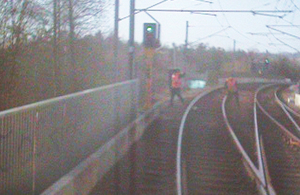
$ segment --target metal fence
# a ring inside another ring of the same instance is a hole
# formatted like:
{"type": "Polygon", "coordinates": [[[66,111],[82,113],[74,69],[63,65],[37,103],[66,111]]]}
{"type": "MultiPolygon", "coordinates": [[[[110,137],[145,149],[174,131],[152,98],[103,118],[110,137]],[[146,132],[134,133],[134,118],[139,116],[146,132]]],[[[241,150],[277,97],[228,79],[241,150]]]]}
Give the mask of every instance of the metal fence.
{"type": "Polygon", "coordinates": [[[134,119],[137,110],[138,90],[138,82],[134,80],[77,93],[9,110],[0,113],[0,194],[39,194],[62,176],[68,172],[80,162],[111,138],[134,119]]]}

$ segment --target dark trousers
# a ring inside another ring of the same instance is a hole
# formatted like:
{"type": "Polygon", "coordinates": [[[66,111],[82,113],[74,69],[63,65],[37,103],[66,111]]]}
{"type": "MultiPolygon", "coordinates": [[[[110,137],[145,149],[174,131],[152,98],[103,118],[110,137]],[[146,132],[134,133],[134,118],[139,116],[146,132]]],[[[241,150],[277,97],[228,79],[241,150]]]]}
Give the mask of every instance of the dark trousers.
{"type": "Polygon", "coordinates": [[[227,98],[228,102],[232,101],[233,97],[235,100],[235,102],[238,107],[240,107],[239,100],[239,96],[238,91],[234,92],[228,92],[228,94],[227,98]]]}
{"type": "Polygon", "coordinates": [[[182,96],[181,95],[181,89],[179,88],[171,88],[171,97],[170,101],[171,105],[173,105],[173,101],[176,95],[178,96],[179,99],[180,97],[181,102],[184,103],[184,100],[182,96]]]}

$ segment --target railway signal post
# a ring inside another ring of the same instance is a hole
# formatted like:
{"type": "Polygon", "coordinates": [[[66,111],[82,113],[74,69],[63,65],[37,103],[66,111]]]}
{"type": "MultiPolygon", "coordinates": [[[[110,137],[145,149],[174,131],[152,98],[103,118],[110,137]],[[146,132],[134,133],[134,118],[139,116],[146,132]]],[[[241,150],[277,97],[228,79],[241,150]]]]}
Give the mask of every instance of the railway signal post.
{"type": "Polygon", "coordinates": [[[145,109],[147,109],[151,108],[152,104],[153,96],[153,74],[154,58],[155,50],[159,45],[157,39],[157,27],[156,23],[144,23],[144,39],[143,43],[145,48],[144,52],[145,56],[146,68],[146,94],[144,95],[145,99],[145,109]]]}

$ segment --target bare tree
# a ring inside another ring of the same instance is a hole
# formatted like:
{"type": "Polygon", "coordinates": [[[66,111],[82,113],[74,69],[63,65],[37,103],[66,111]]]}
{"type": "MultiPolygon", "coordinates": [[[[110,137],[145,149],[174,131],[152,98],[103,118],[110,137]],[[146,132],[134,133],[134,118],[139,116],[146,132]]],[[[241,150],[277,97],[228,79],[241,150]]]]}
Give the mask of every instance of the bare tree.
{"type": "Polygon", "coordinates": [[[7,55],[5,55],[7,59],[5,60],[10,68],[10,80],[9,84],[13,86],[13,82],[16,78],[17,72],[18,71],[16,58],[23,44],[26,43],[29,37],[34,35],[43,24],[45,24],[45,20],[41,20],[42,17],[40,9],[38,9],[39,4],[37,2],[28,0],[3,0],[0,4],[0,26],[1,36],[0,34],[1,44],[2,48],[6,50],[7,55]]]}
{"type": "Polygon", "coordinates": [[[56,96],[59,94],[61,94],[60,73],[60,68],[58,62],[58,53],[59,49],[58,44],[58,34],[59,24],[61,23],[57,22],[60,20],[59,15],[58,7],[60,6],[60,1],[56,0],[53,0],[53,59],[54,73],[55,87],[55,91],[54,96],[56,96]]]}
{"type": "Polygon", "coordinates": [[[68,71],[67,75],[73,81],[68,86],[72,88],[70,91],[72,92],[80,90],[79,85],[79,80],[80,75],[77,75],[77,62],[75,56],[75,50],[77,39],[86,35],[97,31],[94,29],[99,29],[99,21],[107,4],[108,0],[45,0],[43,3],[45,9],[52,12],[52,21],[51,26],[50,24],[53,34],[53,59],[54,71],[55,83],[57,94],[61,94],[61,91],[65,91],[67,89],[62,89],[61,77],[64,68],[60,67],[63,65],[68,67],[68,71]],[[62,58],[64,61],[62,62],[62,58]]]}
{"type": "Polygon", "coordinates": [[[73,0],[68,0],[69,4],[68,8],[69,14],[69,30],[70,28],[69,37],[69,43],[71,67],[72,67],[71,75],[71,79],[72,77],[74,82],[73,85],[73,87],[72,87],[74,91],[77,91],[78,89],[78,78],[76,74],[76,65],[74,49],[75,45],[74,46],[75,36],[75,24],[74,11],[74,7],[73,0]]]}
{"type": "Polygon", "coordinates": [[[8,35],[7,31],[8,27],[8,22],[10,17],[9,16],[8,5],[7,1],[1,1],[0,4],[0,32],[1,48],[4,49],[7,43],[7,39],[8,35]]]}
{"type": "Polygon", "coordinates": [[[69,34],[69,51],[71,67],[72,67],[71,76],[74,80],[74,90],[77,91],[79,86],[79,75],[77,75],[75,55],[74,50],[75,52],[75,40],[76,36],[84,35],[88,28],[90,33],[94,27],[92,22],[97,21],[97,18],[100,18],[102,13],[103,13],[103,8],[105,4],[105,0],[68,0],[68,12],[69,34]]]}

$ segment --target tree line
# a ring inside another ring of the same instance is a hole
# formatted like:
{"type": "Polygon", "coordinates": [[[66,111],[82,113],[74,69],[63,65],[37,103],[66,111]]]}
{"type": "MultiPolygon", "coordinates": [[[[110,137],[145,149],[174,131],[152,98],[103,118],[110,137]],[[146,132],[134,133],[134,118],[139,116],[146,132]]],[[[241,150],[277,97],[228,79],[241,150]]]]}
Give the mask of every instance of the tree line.
{"type": "Polygon", "coordinates": [[[80,39],[99,27],[99,22],[103,17],[104,10],[109,4],[109,0],[2,0],[0,3],[0,65],[1,83],[0,87],[1,95],[0,99],[2,103],[1,109],[39,100],[81,90],[79,83],[80,79],[77,69],[80,69],[79,65],[76,60],[78,53],[77,45],[80,39]],[[30,96],[28,90],[32,94],[30,96]]]}
{"type": "MultiPolygon", "coordinates": [[[[1,0],[0,4],[0,74],[1,78],[0,85],[0,110],[2,110],[67,94],[86,89],[93,88],[129,79],[128,50],[128,42],[119,40],[118,59],[115,66],[113,46],[114,39],[112,34],[105,37],[98,29],[105,12],[110,2],[106,0],[1,0]]],[[[154,59],[154,67],[153,71],[154,89],[157,92],[168,88],[168,70],[175,66],[183,68],[191,73],[200,73],[209,72],[209,83],[216,84],[218,78],[233,74],[237,74],[273,76],[290,77],[294,80],[299,77],[299,62],[285,56],[251,51],[247,52],[239,50],[235,52],[213,47],[201,43],[190,47],[178,46],[174,48],[163,46],[157,50],[154,59]],[[268,69],[264,69],[264,58],[269,58],[271,62],[268,69]]],[[[135,63],[135,75],[144,82],[147,75],[147,68],[142,44],[135,43],[136,50],[135,63]]]]}

